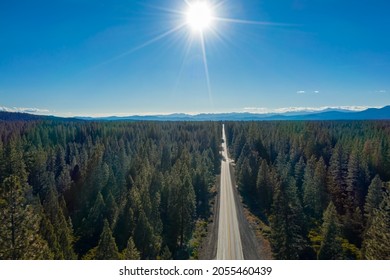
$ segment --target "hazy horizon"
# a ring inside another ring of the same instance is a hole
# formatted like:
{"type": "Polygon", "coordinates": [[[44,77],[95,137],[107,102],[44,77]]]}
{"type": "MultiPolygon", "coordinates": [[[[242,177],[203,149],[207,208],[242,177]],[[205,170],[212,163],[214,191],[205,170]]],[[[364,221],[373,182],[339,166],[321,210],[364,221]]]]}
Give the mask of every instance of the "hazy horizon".
{"type": "Polygon", "coordinates": [[[234,111],[208,112],[140,112],[138,113],[134,112],[110,113],[85,115],[85,114],[62,113],[58,114],[56,112],[52,112],[46,109],[30,108],[24,108],[0,106],[0,112],[23,113],[46,116],[69,117],[83,117],[87,118],[116,117],[139,116],[159,116],[180,115],[197,116],[195,115],[210,114],[210,115],[217,114],[257,114],[261,115],[292,114],[297,114],[318,113],[328,111],[337,111],[360,112],[369,109],[381,109],[390,105],[383,106],[333,106],[311,107],[297,107],[277,108],[273,109],[269,108],[245,108],[241,111],[238,110],[234,111]]]}

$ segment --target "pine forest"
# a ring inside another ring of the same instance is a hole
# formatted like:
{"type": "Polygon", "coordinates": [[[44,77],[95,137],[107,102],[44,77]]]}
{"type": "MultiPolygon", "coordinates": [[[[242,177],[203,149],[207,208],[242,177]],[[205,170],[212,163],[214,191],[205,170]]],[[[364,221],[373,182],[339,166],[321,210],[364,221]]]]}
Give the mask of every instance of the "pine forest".
{"type": "MultiPolygon", "coordinates": [[[[213,219],[213,202],[217,193],[218,180],[221,166],[222,122],[151,122],[51,120],[20,120],[0,121],[0,259],[114,259],[198,259],[203,240],[207,234],[207,226],[213,219]]],[[[229,153],[234,162],[236,183],[244,204],[262,223],[262,235],[271,243],[273,259],[390,259],[390,121],[282,122],[226,122],[225,126],[229,153]]]]}

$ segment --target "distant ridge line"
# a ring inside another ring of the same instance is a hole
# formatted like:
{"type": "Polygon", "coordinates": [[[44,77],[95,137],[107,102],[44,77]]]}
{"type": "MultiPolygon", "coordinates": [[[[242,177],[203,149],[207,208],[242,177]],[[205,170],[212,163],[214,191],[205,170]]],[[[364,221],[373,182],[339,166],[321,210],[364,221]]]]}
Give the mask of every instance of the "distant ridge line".
{"type": "Polygon", "coordinates": [[[300,113],[292,112],[287,112],[282,114],[272,113],[259,114],[253,113],[204,113],[195,115],[183,114],[157,115],[144,115],[146,116],[137,115],[120,117],[116,116],[104,117],[82,117],[64,118],[53,116],[46,116],[23,113],[0,111],[0,120],[4,121],[11,120],[29,121],[38,120],[57,120],[80,121],[313,121],[348,120],[390,120],[390,105],[382,108],[370,108],[363,111],[330,110],[319,112],[304,112],[300,113]]]}
{"type": "Polygon", "coordinates": [[[191,115],[183,114],[159,115],[150,115],[142,116],[138,115],[119,117],[115,116],[94,118],[88,117],[75,117],[80,119],[87,120],[124,121],[122,120],[143,121],[262,121],[285,120],[362,120],[390,120],[390,106],[386,106],[380,109],[374,108],[370,108],[363,111],[336,111],[338,110],[314,113],[306,112],[294,114],[288,113],[283,114],[269,113],[264,114],[246,113],[215,113],[191,115]]]}

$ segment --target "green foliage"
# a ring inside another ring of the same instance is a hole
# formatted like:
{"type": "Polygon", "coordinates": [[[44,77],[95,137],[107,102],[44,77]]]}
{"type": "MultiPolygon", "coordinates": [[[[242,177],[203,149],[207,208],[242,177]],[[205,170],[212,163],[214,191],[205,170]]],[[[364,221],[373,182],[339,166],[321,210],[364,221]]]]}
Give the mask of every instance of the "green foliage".
{"type": "Polygon", "coordinates": [[[367,218],[369,225],[372,221],[373,215],[374,210],[379,208],[380,203],[383,199],[382,188],[383,190],[383,184],[379,176],[377,175],[372,181],[369,187],[368,188],[368,193],[366,197],[366,201],[364,207],[365,217],[367,218]]]}
{"type": "Polygon", "coordinates": [[[1,187],[0,220],[0,258],[17,260],[24,259],[40,259],[51,258],[52,254],[49,249],[46,241],[38,234],[40,225],[41,219],[36,206],[27,201],[26,196],[29,186],[24,183],[15,175],[12,175],[3,180],[1,187]]]}
{"type": "MultiPolygon", "coordinates": [[[[122,253],[129,247],[137,251],[142,259],[170,258],[174,259],[196,257],[198,219],[207,220],[210,214],[210,191],[220,167],[219,150],[222,126],[216,123],[82,122],[45,120],[38,122],[0,122],[0,259],[53,259],[96,258],[106,220],[115,244],[122,253]]],[[[316,258],[316,254],[330,258],[355,259],[363,258],[372,259],[386,259],[389,255],[389,243],[388,190],[385,186],[390,179],[390,123],[385,121],[350,122],[257,122],[227,123],[225,127],[229,149],[235,161],[239,189],[252,211],[269,227],[272,244],[276,258],[316,258]],[[328,215],[337,217],[335,226],[324,217],[328,215]],[[330,202],[334,204],[335,211],[326,210],[330,202]],[[340,253],[331,253],[338,247],[340,253]],[[336,236],[333,241],[327,236],[336,236]]]]}
{"type": "Polygon", "coordinates": [[[315,156],[311,157],[306,166],[304,175],[303,188],[304,195],[303,196],[303,202],[305,213],[310,217],[317,219],[321,216],[322,212],[321,194],[322,190],[320,189],[320,185],[317,184],[318,180],[315,175],[316,161],[315,156]]]}
{"type": "Polygon", "coordinates": [[[339,122],[232,122],[225,124],[229,147],[236,161],[237,185],[249,209],[271,228],[270,240],[275,258],[283,259],[311,258],[334,259],[361,259],[363,254],[365,258],[384,259],[389,247],[385,228],[389,228],[385,212],[380,205],[385,192],[384,182],[390,181],[390,121],[341,121],[339,122]],[[385,245],[379,250],[380,243],[385,245]]]}
{"type": "Polygon", "coordinates": [[[271,238],[274,254],[277,259],[295,259],[306,258],[308,246],[305,229],[303,211],[298,199],[295,179],[290,179],[289,182],[283,182],[278,187],[275,193],[273,211],[273,215],[271,218],[271,238]]]}
{"type": "Polygon", "coordinates": [[[352,260],[358,260],[362,259],[362,253],[360,249],[356,246],[355,245],[350,243],[347,239],[341,239],[342,247],[342,253],[343,259],[352,260]]]}
{"type": "Polygon", "coordinates": [[[372,219],[367,231],[365,237],[363,244],[363,251],[365,259],[376,260],[390,260],[390,230],[389,232],[390,225],[390,190],[388,187],[387,190],[384,194],[384,197],[378,209],[374,209],[372,213],[372,219]]]}
{"type": "Polygon", "coordinates": [[[168,258],[188,257],[191,250],[188,242],[193,234],[195,221],[199,218],[207,219],[210,214],[209,197],[220,165],[219,149],[221,134],[221,125],[214,123],[179,123],[125,122],[100,123],[46,120],[38,122],[0,122],[0,207],[1,213],[0,236],[0,250],[2,258],[35,259],[86,259],[107,258],[102,255],[102,245],[108,244],[112,253],[115,247],[129,258],[155,259],[163,255],[168,258]],[[108,222],[110,234],[104,227],[104,219],[108,222]],[[12,185],[14,190],[8,191],[12,185]]]}
{"type": "Polygon", "coordinates": [[[334,204],[331,201],[324,213],[322,229],[322,235],[323,239],[321,243],[320,249],[318,253],[318,259],[326,260],[337,259],[342,259],[342,245],[340,235],[340,231],[341,231],[336,208],[334,204]]]}
{"type": "Polygon", "coordinates": [[[130,237],[128,241],[127,246],[123,251],[122,254],[122,259],[127,260],[139,260],[140,258],[140,254],[136,247],[132,237],[130,237]]]}
{"type": "Polygon", "coordinates": [[[201,249],[202,241],[205,238],[207,234],[207,225],[208,225],[207,221],[203,220],[197,220],[196,223],[194,232],[192,237],[189,243],[191,250],[191,259],[199,259],[199,250],[201,249]]]}
{"type": "Polygon", "coordinates": [[[97,247],[93,247],[95,248],[90,249],[87,253],[83,255],[82,260],[94,260],[96,259],[97,247]]]}
{"type": "Polygon", "coordinates": [[[269,168],[267,162],[263,159],[261,162],[261,164],[258,172],[256,186],[256,190],[258,194],[258,201],[259,207],[265,214],[269,214],[269,209],[271,208],[272,202],[272,194],[273,196],[272,189],[272,185],[270,176],[269,172],[269,168]]]}
{"type": "Polygon", "coordinates": [[[161,260],[168,260],[172,259],[172,255],[168,247],[169,246],[165,246],[159,258],[161,260]]]}
{"type": "Polygon", "coordinates": [[[317,255],[318,255],[319,251],[321,247],[321,244],[323,240],[322,234],[320,229],[312,229],[308,234],[309,239],[312,247],[317,255]]]}
{"type": "Polygon", "coordinates": [[[105,220],[104,223],[103,231],[102,231],[98,245],[96,249],[95,259],[100,260],[119,260],[120,258],[119,252],[110,228],[107,220],[105,220]]]}
{"type": "Polygon", "coordinates": [[[148,220],[144,211],[141,211],[138,220],[137,224],[135,228],[134,237],[137,248],[139,248],[141,252],[142,259],[149,258],[156,258],[157,254],[159,250],[159,245],[154,234],[152,226],[148,220]]]}

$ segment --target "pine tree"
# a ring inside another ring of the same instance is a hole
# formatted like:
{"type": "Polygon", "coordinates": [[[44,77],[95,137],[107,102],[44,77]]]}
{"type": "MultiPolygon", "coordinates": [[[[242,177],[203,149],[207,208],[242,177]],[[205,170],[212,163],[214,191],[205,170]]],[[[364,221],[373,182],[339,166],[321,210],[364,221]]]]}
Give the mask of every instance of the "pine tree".
{"type": "Polygon", "coordinates": [[[174,166],[172,170],[167,183],[169,186],[169,195],[167,208],[167,224],[165,229],[164,229],[167,235],[167,244],[171,250],[174,256],[175,255],[178,242],[181,249],[189,239],[194,225],[194,220],[196,213],[196,199],[194,190],[189,172],[188,161],[182,156],[174,166]]]}
{"type": "Polygon", "coordinates": [[[69,190],[71,186],[71,182],[70,173],[69,171],[65,166],[64,169],[62,169],[59,175],[56,179],[56,184],[58,192],[62,194],[69,190]]]}
{"type": "Polygon", "coordinates": [[[306,239],[306,232],[304,224],[304,217],[302,208],[299,202],[295,180],[292,178],[287,182],[283,182],[276,187],[274,199],[273,212],[271,219],[271,237],[274,255],[275,255],[276,259],[291,259],[312,258],[311,253],[308,247],[308,242],[306,239]]]}
{"type": "Polygon", "coordinates": [[[254,173],[250,165],[250,160],[246,157],[243,162],[241,166],[240,171],[238,174],[238,185],[240,189],[243,193],[245,196],[250,197],[254,195],[254,187],[257,186],[253,184],[253,173],[254,173]]]}
{"type": "Polygon", "coordinates": [[[77,252],[82,255],[86,253],[90,249],[96,246],[99,240],[99,236],[103,229],[104,223],[104,214],[105,206],[103,198],[101,193],[99,192],[91,209],[90,209],[87,217],[83,219],[82,223],[79,228],[77,233],[80,237],[75,246],[81,251],[77,252]]]}
{"type": "Polygon", "coordinates": [[[257,177],[256,188],[258,195],[257,199],[260,208],[267,216],[270,212],[272,203],[272,187],[270,177],[270,171],[267,164],[266,160],[263,159],[260,166],[257,177]]]}
{"type": "Polygon", "coordinates": [[[118,213],[118,207],[116,202],[110,190],[108,193],[108,195],[105,201],[105,205],[106,211],[105,215],[110,224],[111,227],[113,227],[117,221],[118,213]]]}
{"type": "Polygon", "coordinates": [[[380,205],[379,209],[373,209],[371,214],[372,216],[372,221],[369,225],[363,244],[363,253],[366,259],[375,260],[390,260],[390,197],[389,188],[384,194],[384,198],[380,205]]]}
{"type": "Polygon", "coordinates": [[[100,260],[119,260],[120,258],[115,240],[112,235],[112,233],[107,220],[104,220],[104,225],[96,251],[95,259],[100,260]]]}
{"type": "Polygon", "coordinates": [[[347,200],[347,185],[346,181],[348,169],[347,168],[347,161],[344,154],[342,147],[339,143],[332,151],[332,155],[330,161],[330,166],[328,170],[329,178],[329,192],[335,205],[337,209],[341,214],[345,213],[346,209],[345,209],[348,204],[346,200],[347,200]]]}
{"type": "Polygon", "coordinates": [[[164,172],[168,171],[171,167],[171,149],[168,145],[164,145],[163,147],[161,159],[161,164],[160,162],[161,167],[161,171],[164,172]]]}
{"type": "Polygon", "coordinates": [[[39,234],[39,230],[41,219],[40,215],[37,211],[33,204],[27,203],[26,194],[29,186],[21,181],[19,177],[12,175],[5,179],[1,187],[0,204],[0,259],[14,259],[12,260],[22,259],[26,260],[51,258],[51,254],[47,242],[43,240],[39,234]]]}
{"type": "Polygon", "coordinates": [[[169,246],[165,246],[161,254],[160,259],[163,260],[168,260],[172,259],[172,255],[168,247],[169,246]]]}
{"type": "Polygon", "coordinates": [[[156,250],[154,241],[153,230],[151,225],[146,216],[145,212],[141,209],[136,227],[135,226],[134,236],[134,240],[137,248],[139,248],[142,259],[152,258],[156,257],[154,255],[156,250]]]}
{"type": "Polygon", "coordinates": [[[48,218],[44,215],[43,216],[40,224],[40,228],[39,232],[43,239],[49,244],[50,244],[50,249],[53,255],[51,259],[60,260],[64,259],[57,237],[56,232],[52,224],[48,218]]]}
{"type": "Polygon", "coordinates": [[[320,250],[318,254],[318,259],[326,260],[335,259],[342,259],[342,249],[340,235],[340,225],[338,220],[337,211],[335,205],[331,202],[330,202],[324,214],[323,220],[322,231],[322,235],[323,241],[322,239],[320,250]]]}
{"type": "Polygon", "coordinates": [[[297,186],[298,194],[299,199],[302,201],[303,196],[303,192],[302,185],[304,180],[305,164],[303,157],[300,157],[299,161],[295,164],[294,172],[294,176],[296,181],[297,186]]]}
{"type": "Polygon", "coordinates": [[[360,248],[361,247],[363,231],[364,230],[363,219],[364,221],[362,210],[358,207],[356,207],[356,208],[352,210],[348,210],[346,214],[342,217],[343,225],[343,234],[346,239],[351,243],[355,245],[360,248]]]}
{"type": "Polygon", "coordinates": [[[69,226],[66,219],[60,206],[57,198],[58,194],[56,190],[53,185],[48,187],[48,191],[43,203],[44,212],[48,219],[46,224],[50,233],[50,224],[55,230],[55,238],[53,241],[55,245],[57,242],[60,250],[56,253],[55,249],[55,259],[75,259],[76,257],[73,248],[73,235],[72,230],[69,226]]]}
{"type": "Polygon", "coordinates": [[[319,187],[315,178],[316,160],[313,155],[308,162],[305,169],[303,185],[303,203],[305,212],[308,216],[313,218],[318,219],[322,213],[321,197],[321,193],[319,187]]]}
{"type": "Polygon", "coordinates": [[[128,241],[127,246],[123,251],[122,254],[122,259],[127,260],[139,260],[140,258],[140,254],[136,247],[132,237],[130,237],[128,241]]]}
{"type": "Polygon", "coordinates": [[[195,215],[195,211],[196,207],[195,202],[195,193],[192,184],[191,180],[188,174],[184,178],[183,184],[180,188],[178,194],[177,192],[178,197],[177,204],[177,210],[179,213],[179,221],[178,219],[180,234],[180,246],[182,247],[186,241],[188,241],[190,237],[193,225],[193,219],[195,215]]]}
{"type": "Polygon", "coordinates": [[[122,250],[126,247],[127,243],[127,242],[130,237],[134,232],[135,223],[134,212],[131,206],[132,203],[130,199],[127,202],[120,213],[118,217],[118,221],[115,226],[114,233],[115,237],[117,241],[118,248],[122,250]]]}
{"type": "Polygon", "coordinates": [[[378,209],[381,202],[383,198],[382,190],[383,188],[383,184],[379,176],[377,174],[374,179],[372,181],[368,189],[368,192],[366,198],[366,202],[364,206],[365,217],[366,217],[369,223],[370,223],[373,215],[373,210],[378,209]]]}
{"type": "Polygon", "coordinates": [[[6,164],[5,169],[4,171],[6,175],[4,176],[16,175],[20,180],[20,182],[27,182],[27,175],[26,168],[23,155],[23,148],[21,147],[21,143],[17,141],[11,141],[6,147],[5,152],[5,156],[6,164]]]}
{"type": "Polygon", "coordinates": [[[328,198],[326,190],[327,180],[327,168],[325,163],[322,157],[321,157],[317,163],[316,166],[314,174],[314,183],[317,188],[319,192],[320,199],[320,203],[319,207],[321,210],[321,214],[323,210],[325,210],[328,204],[328,198]]]}
{"type": "Polygon", "coordinates": [[[359,206],[359,202],[357,198],[358,197],[359,181],[359,161],[358,157],[357,152],[354,148],[349,156],[348,165],[348,169],[346,181],[346,195],[347,211],[351,211],[357,207],[359,206]]]}

